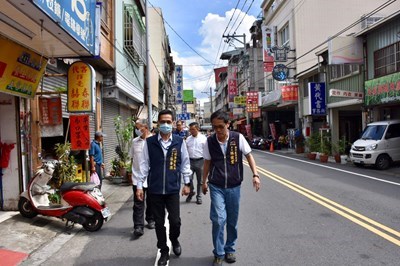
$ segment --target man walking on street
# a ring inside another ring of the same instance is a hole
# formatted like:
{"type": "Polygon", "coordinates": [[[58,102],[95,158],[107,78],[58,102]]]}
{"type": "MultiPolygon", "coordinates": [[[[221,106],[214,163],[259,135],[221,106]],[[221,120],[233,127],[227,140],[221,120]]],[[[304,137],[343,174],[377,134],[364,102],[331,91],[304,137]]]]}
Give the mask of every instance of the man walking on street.
{"type": "Polygon", "coordinates": [[[176,122],[176,130],[174,131],[173,132],[174,135],[179,136],[185,139],[187,138],[188,134],[188,132],[184,130],[183,126],[183,122],[180,120],[176,122]]]}
{"type": "Polygon", "coordinates": [[[206,194],[209,187],[211,200],[210,217],[212,224],[212,234],[214,259],[213,266],[221,266],[223,260],[229,263],[236,262],[235,246],[237,238],[237,226],[239,211],[240,193],[241,183],[243,179],[243,166],[242,155],[245,156],[253,173],[252,181],[256,191],[260,189],[260,179],[257,173],[255,160],[251,154],[251,149],[243,135],[237,132],[229,131],[229,122],[227,113],[221,111],[217,111],[212,114],[210,119],[215,133],[207,139],[207,144],[204,149],[203,193],[206,194]],[[224,244],[224,237],[225,223],[227,234],[226,241],[224,244]]]}
{"type": "Polygon", "coordinates": [[[189,130],[191,134],[186,140],[186,143],[190,159],[190,163],[191,169],[193,173],[191,177],[190,185],[191,187],[190,193],[187,198],[185,202],[190,202],[192,198],[196,193],[194,191],[194,174],[196,174],[197,184],[197,189],[196,204],[202,204],[201,193],[202,182],[203,170],[203,162],[204,164],[203,155],[203,151],[207,141],[207,137],[199,132],[200,128],[198,122],[192,122],[189,126],[189,130]]]}
{"type": "Polygon", "coordinates": [[[94,139],[91,143],[89,152],[90,168],[90,174],[93,174],[95,171],[99,177],[100,183],[99,189],[101,190],[103,175],[102,173],[104,168],[103,156],[102,147],[101,147],[103,140],[104,135],[102,132],[98,131],[95,133],[95,137],[94,139]]]}
{"type": "Polygon", "coordinates": [[[182,251],[178,238],[180,234],[181,221],[180,216],[180,197],[179,193],[181,181],[180,177],[182,174],[185,185],[182,190],[182,195],[188,195],[190,191],[190,176],[191,174],[189,157],[183,138],[176,136],[172,134],[173,115],[170,110],[161,110],[158,115],[159,134],[147,138],[143,150],[143,157],[140,163],[140,174],[138,179],[136,195],[139,200],[143,200],[143,184],[148,178],[148,196],[151,204],[155,222],[155,228],[157,239],[157,246],[160,250],[161,254],[158,264],[162,266],[168,264],[169,256],[169,248],[167,245],[167,238],[165,224],[165,209],[167,209],[170,228],[169,240],[171,240],[173,252],[176,256],[180,256],[182,251]]]}
{"type": "Polygon", "coordinates": [[[134,230],[133,232],[136,237],[141,237],[144,233],[144,213],[147,222],[147,226],[150,230],[155,228],[155,224],[153,215],[151,211],[151,204],[147,196],[147,180],[143,184],[143,200],[139,200],[136,195],[138,177],[140,174],[140,162],[143,155],[143,147],[148,137],[152,136],[148,128],[147,120],[143,119],[136,121],[135,126],[135,132],[137,137],[133,139],[130,151],[131,162],[132,168],[132,184],[134,200],[133,211],[133,216],[134,230]]]}

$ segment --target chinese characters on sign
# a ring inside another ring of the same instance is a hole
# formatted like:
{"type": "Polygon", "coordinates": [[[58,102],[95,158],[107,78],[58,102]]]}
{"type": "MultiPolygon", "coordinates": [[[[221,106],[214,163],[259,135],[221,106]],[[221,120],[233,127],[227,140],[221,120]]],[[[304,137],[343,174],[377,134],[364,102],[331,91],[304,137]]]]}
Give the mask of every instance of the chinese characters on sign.
{"type": "Polygon", "coordinates": [[[228,69],[228,94],[231,95],[235,95],[235,97],[238,93],[237,82],[237,67],[235,66],[229,66],[228,69]]]}
{"type": "Polygon", "coordinates": [[[96,11],[96,0],[73,0],[69,1],[57,0],[46,1],[40,0],[33,0],[33,3],[40,9],[50,17],[66,31],[85,47],[91,54],[96,55],[95,39],[96,11]]]}
{"type": "Polygon", "coordinates": [[[175,91],[176,97],[176,104],[182,104],[183,102],[183,66],[181,65],[176,65],[175,68],[175,83],[176,93],[175,91]]]}
{"type": "Polygon", "coordinates": [[[364,95],[364,93],[363,92],[347,91],[334,89],[330,89],[329,92],[329,96],[340,97],[350,98],[363,99],[364,95]]]}
{"type": "Polygon", "coordinates": [[[89,115],[70,115],[70,127],[71,149],[74,150],[88,150],[90,147],[90,140],[89,119],[89,115]]]}
{"type": "Polygon", "coordinates": [[[242,106],[246,105],[246,103],[247,97],[245,96],[235,96],[234,99],[234,103],[237,105],[244,105],[242,106]]]}
{"type": "Polygon", "coordinates": [[[321,82],[322,83],[315,83],[311,82],[313,83],[308,83],[309,97],[309,113],[312,115],[326,115],[326,106],[325,87],[325,83],[321,82]]]}
{"type": "Polygon", "coordinates": [[[85,63],[81,62],[74,62],[70,67],[68,71],[68,102],[67,106],[68,112],[94,112],[94,87],[95,83],[93,79],[94,79],[94,72],[93,68],[89,65],[85,63]]]}
{"type": "Polygon", "coordinates": [[[281,91],[282,97],[282,101],[297,101],[298,99],[298,85],[284,85],[283,87],[282,85],[281,91]]]}
{"type": "Polygon", "coordinates": [[[0,38],[0,91],[5,93],[22,97],[30,98],[34,97],[47,63],[47,60],[39,55],[17,44],[6,39],[0,38]]]}
{"type": "Polygon", "coordinates": [[[366,106],[379,104],[384,103],[398,103],[400,100],[400,71],[386,76],[366,81],[365,82],[365,104],[366,106]]]}
{"type": "Polygon", "coordinates": [[[62,110],[61,97],[55,97],[47,98],[41,97],[39,98],[40,118],[40,123],[43,125],[61,125],[62,123],[62,110]]]}
{"type": "Polygon", "coordinates": [[[259,93],[257,92],[247,92],[247,100],[246,106],[247,112],[257,112],[258,110],[258,99],[259,93]]]}

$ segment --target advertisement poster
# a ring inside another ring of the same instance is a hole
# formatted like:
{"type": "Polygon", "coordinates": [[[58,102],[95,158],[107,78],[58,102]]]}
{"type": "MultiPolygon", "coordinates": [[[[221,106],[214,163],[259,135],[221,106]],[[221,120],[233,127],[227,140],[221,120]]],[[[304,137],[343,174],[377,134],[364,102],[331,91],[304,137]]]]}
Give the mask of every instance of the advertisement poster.
{"type": "Polygon", "coordinates": [[[78,112],[82,113],[87,112],[94,112],[95,102],[95,71],[90,65],[80,61],[72,64],[68,71],[68,99],[67,108],[68,112],[78,112]]]}
{"type": "Polygon", "coordinates": [[[0,91],[9,94],[26,98],[34,98],[37,89],[39,85],[40,80],[43,75],[47,63],[47,59],[15,43],[0,37],[0,91]]]}
{"type": "Polygon", "coordinates": [[[70,132],[71,146],[71,150],[89,150],[90,148],[90,138],[89,119],[89,115],[70,115],[70,132]]]}

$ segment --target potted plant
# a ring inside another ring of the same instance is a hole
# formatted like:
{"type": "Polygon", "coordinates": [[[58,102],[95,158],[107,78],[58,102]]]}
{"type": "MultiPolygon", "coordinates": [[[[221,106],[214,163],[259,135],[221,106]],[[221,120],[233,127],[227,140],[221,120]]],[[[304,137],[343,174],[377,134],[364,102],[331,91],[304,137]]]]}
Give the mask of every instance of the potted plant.
{"type": "Polygon", "coordinates": [[[313,132],[308,138],[306,142],[307,150],[308,150],[307,157],[312,160],[315,160],[317,155],[317,152],[320,152],[321,147],[320,142],[321,144],[320,136],[317,132],[313,132]]]}
{"type": "Polygon", "coordinates": [[[134,124],[135,119],[132,117],[127,118],[124,122],[120,115],[114,118],[114,126],[118,144],[115,149],[117,156],[111,163],[112,165],[112,172],[111,176],[116,179],[114,183],[127,179],[127,169],[130,164],[129,152],[131,145],[134,131],[135,127],[135,122],[134,124]]]}
{"type": "Polygon", "coordinates": [[[305,139],[302,133],[301,132],[297,133],[296,131],[295,140],[295,151],[297,154],[302,153],[304,153],[305,141],[305,139]]]}
{"type": "Polygon", "coordinates": [[[331,154],[332,147],[329,133],[323,133],[320,139],[321,139],[321,148],[320,161],[325,163],[328,162],[329,155],[331,154]]]}
{"type": "Polygon", "coordinates": [[[341,138],[333,145],[334,155],[336,163],[340,163],[344,164],[348,161],[346,159],[347,157],[346,153],[345,155],[347,143],[348,142],[344,139],[346,138],[341,138]]]}

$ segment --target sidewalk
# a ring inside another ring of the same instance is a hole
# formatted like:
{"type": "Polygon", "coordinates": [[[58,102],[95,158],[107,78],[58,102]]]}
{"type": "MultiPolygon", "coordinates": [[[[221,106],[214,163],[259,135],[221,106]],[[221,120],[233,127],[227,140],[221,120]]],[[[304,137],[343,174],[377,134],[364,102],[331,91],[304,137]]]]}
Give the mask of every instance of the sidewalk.
{"type": "MultiPolygon", "coordinates": [[[[59,219],[51,217],[38,216],[32,219],[23,218],[18,212],[10,212],[0,212],[0,261],[2,266],[12,266],[17,265],[34,253],[41,253],[40,257],[41,261],[46,259],[45,254],[40,252],[51,242],[57,240],[57,245],[52,245],[52,249],[56,246],[61,247],[60,239],[66,242],[81,230],[84,230],[81,225],[77,224],[70,230],[66,230],[65,223],[59,219]]],[[[107,180],[104,180],[102,190],[106,200],[107,205],[113,213],[117,212],[121,207],[132,195],[132,187],[126,184],[116,185],[107,180]]],[[[41,263],[39,261],[37,265],[41,263]]]]}

